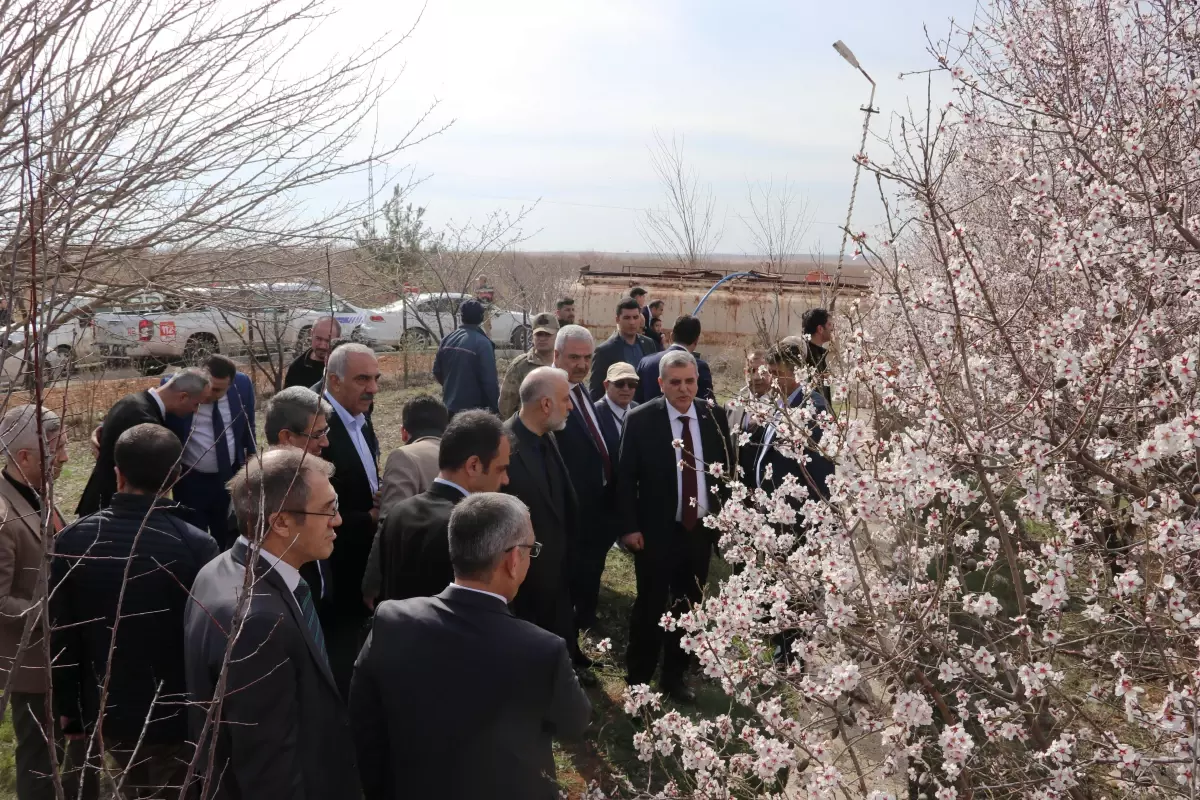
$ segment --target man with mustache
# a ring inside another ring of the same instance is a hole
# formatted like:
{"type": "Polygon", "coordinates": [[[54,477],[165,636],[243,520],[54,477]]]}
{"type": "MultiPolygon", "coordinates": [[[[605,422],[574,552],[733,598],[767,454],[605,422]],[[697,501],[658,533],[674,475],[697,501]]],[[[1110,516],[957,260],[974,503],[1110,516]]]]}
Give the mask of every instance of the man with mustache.
{"type": "Polygon", "coordinates": [[[329,357],[324,398],[334,411],[328,420],[328,444],[321,452],[321,457],[334,465],[333,485],[337,493],[342,522],[337,530],[338,544],[329,560],[329,581],[325,588],[322,621],[332,669],[339,688],[345,697],[354,664],[370,612],[364,603],[360,589],[379,516],[379,498],[378,443],[369,415],[380,377],[377,359],[371,348],[355,343],[340,345],[329,357]]]}
{"type": "Polygon", "coordinates": [[[310,348],[297,356],[290,364],[285,375],[285,387],[300,386],[311,387],[323,381],[327,361],[331,353],[333,340],[341,334],[341,325],[334,317],[326,317],[315,323],[312,327],[310,335],[310,348]]]}

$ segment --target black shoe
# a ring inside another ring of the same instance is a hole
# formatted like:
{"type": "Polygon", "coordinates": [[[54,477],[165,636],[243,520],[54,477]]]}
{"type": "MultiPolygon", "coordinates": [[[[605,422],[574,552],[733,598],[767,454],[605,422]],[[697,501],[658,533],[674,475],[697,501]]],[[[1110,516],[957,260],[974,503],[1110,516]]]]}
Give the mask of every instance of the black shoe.
{"type": "Polygon", "coordinates": [[[696,695],[694,691],[685,684],[680,684],[663,688],[668,698],[677,703],[690,705],[696,703],[696,695]]]}

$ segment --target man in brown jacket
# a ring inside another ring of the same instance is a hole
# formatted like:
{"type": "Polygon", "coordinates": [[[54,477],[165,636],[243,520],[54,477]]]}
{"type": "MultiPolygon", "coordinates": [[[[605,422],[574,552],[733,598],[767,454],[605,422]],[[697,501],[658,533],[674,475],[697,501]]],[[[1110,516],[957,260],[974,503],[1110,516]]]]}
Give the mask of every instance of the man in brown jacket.
{"type": "MultiPolygon", "coordinates": [[[[8,693],[16,742],[16,769],[17,795],[20,800],[38,800],[55,797],[47,733],[59,740],[57,725],[51,723],[46,707],[50,682],[42,642],[46,577],[44,570],[47,533],[55,536],[64,524],[58,510],[45,504],[46,493],[68,459],[66,445],[67,437],[57,413],[31,405],[12,407],[0,420],[0,453],[6,462],[0,480],[0,679],[8,693]]],[[[63,785],[69,797],[78,797],[78,775],[63,774],[63,785]]],[[[83,796],[94,797],[94,785],[83,796]]]]}

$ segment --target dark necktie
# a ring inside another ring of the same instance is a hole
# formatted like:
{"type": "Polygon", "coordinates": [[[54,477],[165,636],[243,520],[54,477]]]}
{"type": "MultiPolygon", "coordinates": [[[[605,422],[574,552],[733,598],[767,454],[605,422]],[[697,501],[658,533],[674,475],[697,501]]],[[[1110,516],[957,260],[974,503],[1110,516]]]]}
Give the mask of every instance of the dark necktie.
{"type": "Polygon", "coordinates": [[[582,388],[582,384],[577,384],[575,388],[578,398],[577,402],[578,410],[584,421],[603,460],[605,482],[611,481],[612,469],[610,457],[601,435],[586,407],[587,401],[582,388]]]}
{"type": "Polygon", "coordinates": [[[311,636],[328,664],[328,656],[326,651],[323,630],[317,614],[313,600],[310,585],[302,578],[294,591],[294,595],[311,636]]]}
{"type": "Polygon", "coordinates": [[[681,416],[680,420],[682,424],[682,448],[681,457],[682,471],[681,475],[682,489],[682,500],[681,523],[685,529],[690,531],[694,529],[699,519],[697,463],[694,454],[694,448],[690,425],[691,416],[681,416]]]}
{"type": "Polygon", "coordinates": [[[214,401],[212,405],[212,424],[215,438],[214,445],[219,477],[224,481],[229,481],[233,476],[232,464],[225,433],[225,425],[220,412],[219,401],[214,401]]]}

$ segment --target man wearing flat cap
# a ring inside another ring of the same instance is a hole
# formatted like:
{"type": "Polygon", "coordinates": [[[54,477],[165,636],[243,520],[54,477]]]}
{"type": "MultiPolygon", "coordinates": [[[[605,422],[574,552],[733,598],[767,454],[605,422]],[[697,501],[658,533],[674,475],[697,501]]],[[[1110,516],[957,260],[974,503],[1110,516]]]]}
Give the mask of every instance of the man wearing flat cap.
{"type": "Polygon", "coordinates": [[[460,308],[460,327],[443,338],[434,361],[433,374],[443,389],[443,401],[451,416],[460,411],[477,408],[498,412],[499,389],[494,345],[481,328],[484,318],[483,304],[476,300],[466,300],[460,308]]]}
{"type": "Polygon", "coordinates": [[[634,367],[626,362],[617,362],[609,367],[604,383],[605,393],[594,405],[602,434],[609,444],[611,452],[618,452],[626,413],[639,405],[633,400],[639,386],[639,377],[634,367]]]}
{"type": "Polygon", "coordinates": [[[555,337],[560,327],[554,313],[544,312],[536,315],[533,320],[533,345],[529,351],[513,359],[506,374],[500,391],[499,414],[502,419],[508,419],[516,413],[519,407],[519,388],[525,377],[535,368],[553,365],[555,337]]]}

